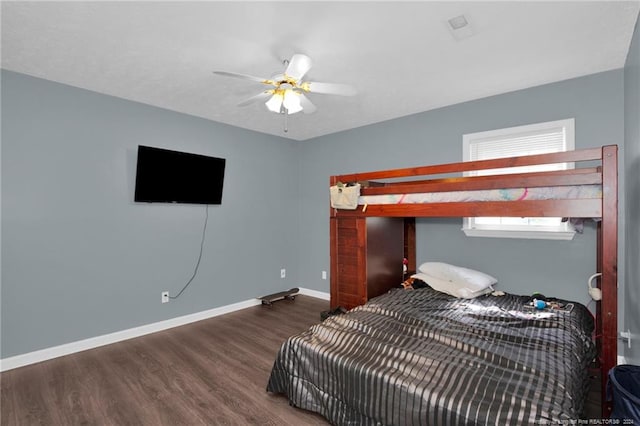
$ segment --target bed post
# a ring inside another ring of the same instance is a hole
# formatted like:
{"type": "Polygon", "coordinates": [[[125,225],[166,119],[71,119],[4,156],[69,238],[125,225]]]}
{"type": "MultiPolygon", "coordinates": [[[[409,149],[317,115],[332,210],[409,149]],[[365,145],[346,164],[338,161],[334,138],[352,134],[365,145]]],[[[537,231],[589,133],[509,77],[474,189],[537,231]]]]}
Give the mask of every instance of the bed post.
{"type": "MultiPolygon", "coordinates": [[[[329,202],[330,214],[330,308],[332,309],[336,308],[335,304],[337,300],[337,281],[338,277],[337,270],[337,246],[338,242],[336,217],[335,213],[335,209],[332,208],[329,202]]],[[[336,185],[337,180],[334,176],[330,176],[330,186],[336,185]]]]}
{"type": "Polygon", "coordinates": [[[602,292],[602,297],[597,314],[598,329],[601,333],[600,356],[602,403],[602,418],[608,418],[612,410],[611,404],[606,401],[606,384],[609,370],[617,364],[617,311],[617,294],[618,290],[617,275],[617,262],[618,230],[617,226],[618,212],[618,184],[617,145],[602,147],[602,178],[603,182],[602,191],[602,219],[598,227],[598,265],[601,273],[600,284],[602,292]]]}
{"type": "MultiPolygon", "coordinates": [[[[415,217],[404,217],[404,257],[408,260],[407,271],[413,273],[417,272],[416,249],[415,226],[415,217]]],[[[409,278],[406,276],[402,278],[409,278]]]]}

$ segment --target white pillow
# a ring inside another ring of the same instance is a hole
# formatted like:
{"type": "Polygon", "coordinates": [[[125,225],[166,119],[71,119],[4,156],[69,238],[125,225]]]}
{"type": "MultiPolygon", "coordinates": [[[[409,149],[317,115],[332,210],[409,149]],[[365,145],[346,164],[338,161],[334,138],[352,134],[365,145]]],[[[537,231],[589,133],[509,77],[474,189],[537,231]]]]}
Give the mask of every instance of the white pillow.
{"type": "Polygon", "coordinates": [[[441,262],[425,262],[418,267],[419,271],[425,276],[422,278],[416,277],[430,284],[432,283],[423,278],[430,278],[434,285],[441,288],[434,288],[457,297],[470,298],[492,291],[491,286],[497,283],[497,279],[489,275],[482,272],[441,262]]]}
{"type": "Polygon", "coordinates": [[[467,283],[467,285],[475,290],[481,290],[498,282],[496,278],[482,272],[442,262],[425,262],[418,267],[419,271],[433,277],[449,281],[462,282],[467,283]]]}
{"type": "Polygon", "coordinates": [[[452,281],[446,280],[422,273],[417,273],[410,276],[425,282],[432,288],[440,292],[448,294],[457,298],[470,299],[492,292],[493,290],[490,286],[480,290],[475,290],[467,286],[466,283],[459,281],[452,281]]]}

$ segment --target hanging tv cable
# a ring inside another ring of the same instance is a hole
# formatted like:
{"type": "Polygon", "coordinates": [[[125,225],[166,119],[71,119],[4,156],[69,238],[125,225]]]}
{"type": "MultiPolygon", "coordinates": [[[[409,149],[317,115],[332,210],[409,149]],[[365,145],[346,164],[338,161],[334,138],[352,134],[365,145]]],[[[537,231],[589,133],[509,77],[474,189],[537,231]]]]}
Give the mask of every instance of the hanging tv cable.
{"type": "Polygon", "coordinates": [[[208,220],[208,212],[209,206],[207,203],[205,210],[205,218],[200,246],[200,250],[196,264],[192,275],[188,281],[184,286],[178,293],[176,296],[169,296],[170,299],[177,299],[186,289],[191,283],[197,274],[201,260],[203,252],[203,248],[205,239],[206,231],[208,220]]]}

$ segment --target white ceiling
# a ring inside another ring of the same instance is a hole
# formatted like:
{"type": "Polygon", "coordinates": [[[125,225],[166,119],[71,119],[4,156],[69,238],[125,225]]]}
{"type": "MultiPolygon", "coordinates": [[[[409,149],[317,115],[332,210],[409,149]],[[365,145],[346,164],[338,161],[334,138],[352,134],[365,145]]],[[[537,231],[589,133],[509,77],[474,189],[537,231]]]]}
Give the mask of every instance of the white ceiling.
{"type": "Polygon", "coordinates": [[[640,0],[631,1],[507,2],[460,1],[422,2],[269,2],[126,2],[2,2],[1,68],[265,133],[302,140],[483,97],[623,67],[640,7],[640,0]],[[283,70],[282,61],[296,53],[308,54],[315,64],[306,76],[309,80],[351,84],[359,91],[355,97],[308,94],[309,99],[319,108],[315,113],[290,115],[288,133],[283,133],[283,116],[268,111],[261,103],[239,108],[235,104],[263,90],[260,83],[213,75],[215,69],[267,77],[283,70]],[[475,34],[459,41],[448,31],[447,20],[464,13],[475,34]]]}

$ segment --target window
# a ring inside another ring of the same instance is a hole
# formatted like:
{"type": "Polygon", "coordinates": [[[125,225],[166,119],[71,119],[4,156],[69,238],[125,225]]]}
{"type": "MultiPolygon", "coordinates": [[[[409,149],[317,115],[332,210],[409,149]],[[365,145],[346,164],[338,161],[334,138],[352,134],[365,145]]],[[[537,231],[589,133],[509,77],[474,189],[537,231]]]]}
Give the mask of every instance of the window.
{"type": "MultiPolygon", "coordinates": [[[[463,161],[469,161],[566,151],[574,149],[574,119],[561,120],[463,135],[463,161]]],[[[569,224],[557,218],[477,217],[463,219],[463,230],[467,236],[504,237],[509,238],[566,239],[572,239],[574,234],[569,224]]],[[[562,170],[574,167],[570,162],[561,164],[526,166],[516,168],[485,170],[464,173],[468,176],[562,170]]]]}

